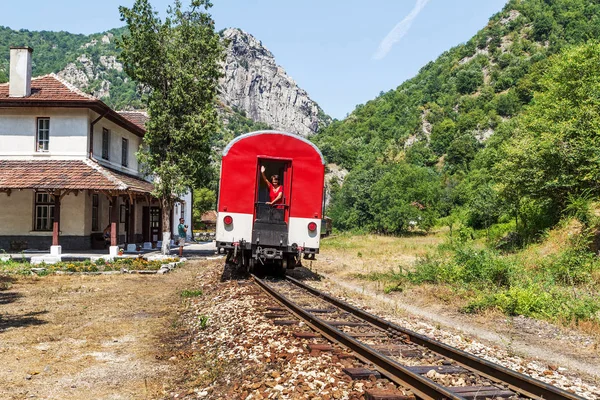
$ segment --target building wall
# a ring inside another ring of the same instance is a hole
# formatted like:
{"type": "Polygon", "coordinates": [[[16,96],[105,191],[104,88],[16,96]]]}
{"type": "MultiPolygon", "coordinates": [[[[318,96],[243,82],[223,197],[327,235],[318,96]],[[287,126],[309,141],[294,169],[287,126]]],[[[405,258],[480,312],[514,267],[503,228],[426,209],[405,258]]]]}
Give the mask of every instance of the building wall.
{"type": "MultiPolygon", "coordinates": [[[[52,236],[52,232],[44,231],[34,231],[34,190],[24,190],[22,191],[13,191],[9,197],[4,193],[0,193],[0,224],[0,235],[19,235],[52,236]]],[[[61,200],[61,235],[69,235],[73,236],[86,235],[85,222],[85,207],[86,197],[82,191],[78,196],[71,194],[64,196],[61,200]]]]}
{"type": "Polygon", "coordinates": [[[148,206],[148,203],[144,200],[143,200],[139,198],[136,201],[136,226],[135,231],[141,236],[143,233],[143,207],[148,206]]]}
{"type": "Polygon", "coordinates": [[[76,197],[73,193],[65,196],[61,199],[61,225],[60,227],[61,235],[74,236],[80,236],[89,235],[86,231],[86,202],[87,196],[85,192],[80,192],[76,197]]]}
{"type": "MultiPolygon", "coordinates": [[[[34,231],[34,190],[12,191],[10,196],[0,192],[0,210],[4,210],[0,215],[0,248],[9,251],[12,242],[22,242],[27,243],[27,248],[34,249],[47,249],[52,244],[52,231],[34,231]]],[[[66,249],[84,249],[90,247],[90,237],[85,231],[85,209],[86,195],[81,191],[77,197],[73,194],[64,196],[61,200],[61,211],[60,244],[66,249]]]]}
{"type": "Polygon", "coordinates": [[[88,134],[88,111],[83,109],[43,108],[27,108],[19,109],[12,108],[8,109],[0,109],[0,157],[4,159],[46,159],[50,158],[67,159],[85,158],[87,152],[88,134]],[[45,152],[36,151],[37,118],[46,117],[50,118],[49,151],[45,152]]]}
{"type": "Polygon", "coordinates": [[[9,197],[6,193],[0,193],[0,210],[3,210],[0,214],[0,236],[5,235],[27,235],[32,231],[33,223],[33,191],[29,190],[13,191],[9,197]]]}
{"type": "MultiPolygon", "coordinates": [[[[94,144],[93,149],[94,158],[103,164],[111,168],[130,174],[137,175],[138,171],[138,162],[136,157],[136,153],[141,145],[143,139],[104,118],[95,124],[93,139],[94,144]],[[109,160],[102,159],[102,150],[103,128],[109,129],[109,160]],[[128,167],[122,166],[122,138],[128,139],[128,167]]],[[[96,119],[98,114],[91,112],[91,118],[96,119]]]]}

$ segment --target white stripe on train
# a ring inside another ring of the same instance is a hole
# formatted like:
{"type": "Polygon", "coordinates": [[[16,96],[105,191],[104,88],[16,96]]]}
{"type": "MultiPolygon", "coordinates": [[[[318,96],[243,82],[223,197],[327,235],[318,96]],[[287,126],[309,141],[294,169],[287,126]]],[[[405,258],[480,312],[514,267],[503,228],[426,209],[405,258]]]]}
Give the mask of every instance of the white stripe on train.
{"type": "MultiPolygon", "coordinates": [[[[217,229],[216,242],[222,242],[233,243],[243,240],[250,242],[252,241],[253,214],[248,214],[225,212],[219,212],[217,219],[217,229]],[[226,227],[223,220],[227,216],[233,217],[233,223],[226,227]]],[[[304,218],[290,217],[288,227],[288,245],[295,243],[300,247],[313,248],[319,248],[320,240],[321,220],[313,218],[304,218]],[[308,226],[311,221],[315,223],[318,228],[314,231],[309,231],[308,226]]]]}

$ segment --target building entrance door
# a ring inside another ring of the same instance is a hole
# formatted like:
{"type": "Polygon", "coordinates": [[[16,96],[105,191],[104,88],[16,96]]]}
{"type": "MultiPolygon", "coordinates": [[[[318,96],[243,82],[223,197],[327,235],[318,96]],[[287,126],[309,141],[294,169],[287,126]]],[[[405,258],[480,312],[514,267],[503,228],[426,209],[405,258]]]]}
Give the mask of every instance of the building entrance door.
{"type": "Polygon", "coordinates": [[[161,214],[160,207],[151,207],[145,206],[143,208],[142,223],[143,227],[142,231],[143,237],[144,242],[152,242],[154,245],[161,238],[162,224],[161,214]]]}

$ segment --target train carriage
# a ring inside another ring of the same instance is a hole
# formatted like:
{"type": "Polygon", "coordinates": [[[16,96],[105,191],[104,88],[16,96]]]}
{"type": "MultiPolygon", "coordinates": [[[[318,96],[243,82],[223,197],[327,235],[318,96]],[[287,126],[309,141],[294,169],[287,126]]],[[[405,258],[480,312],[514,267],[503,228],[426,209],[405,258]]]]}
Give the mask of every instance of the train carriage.
{"type": "Polygon", "coordinates": [[[277,131],[260,131],[242,135],[230,142],[223,152],[219,190],[216,244],[219,251],[227,253],[228,260],[249,271],[258,265],[268,265],[280,268],[292,268],[300,263],[301,258],[314,258],[319,251],[321,221],[323,214],[324,175],[325,169],[324,158],[316,146],[301,136],[277,131]],[[284,190],[281,204],[269,205],[269,187],[261,177],[261,166],[265,166],[265,176],[277,175],[284,190]]]}

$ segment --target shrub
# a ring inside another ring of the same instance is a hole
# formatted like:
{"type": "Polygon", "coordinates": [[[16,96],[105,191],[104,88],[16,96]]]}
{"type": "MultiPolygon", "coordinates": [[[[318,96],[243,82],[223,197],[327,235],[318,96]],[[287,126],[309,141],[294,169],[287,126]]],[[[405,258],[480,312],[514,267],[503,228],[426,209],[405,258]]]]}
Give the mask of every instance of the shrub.
{"type": "Polygon", "coordinates": [[[595,255],[587,249],[575,248],[571,248],[553,257],[545,268],[555,282],[561,285],[570,286],[593,282],[593,272],[600,270],[600,263],[595,255]]]}
{"type": "Polygon", "coordinates": [[[548,319],[553,317],[553,298],[548,292],[541,290],[536,286],[528,286],[524,287],[513,287],[497,293],[485,294],[473,301],[463,309],[467,312],[475,312],[483,310],[487,308],[496,308],[508,315],[515,316],[520,315],[536,317],[541,317],[548,319]]]}

